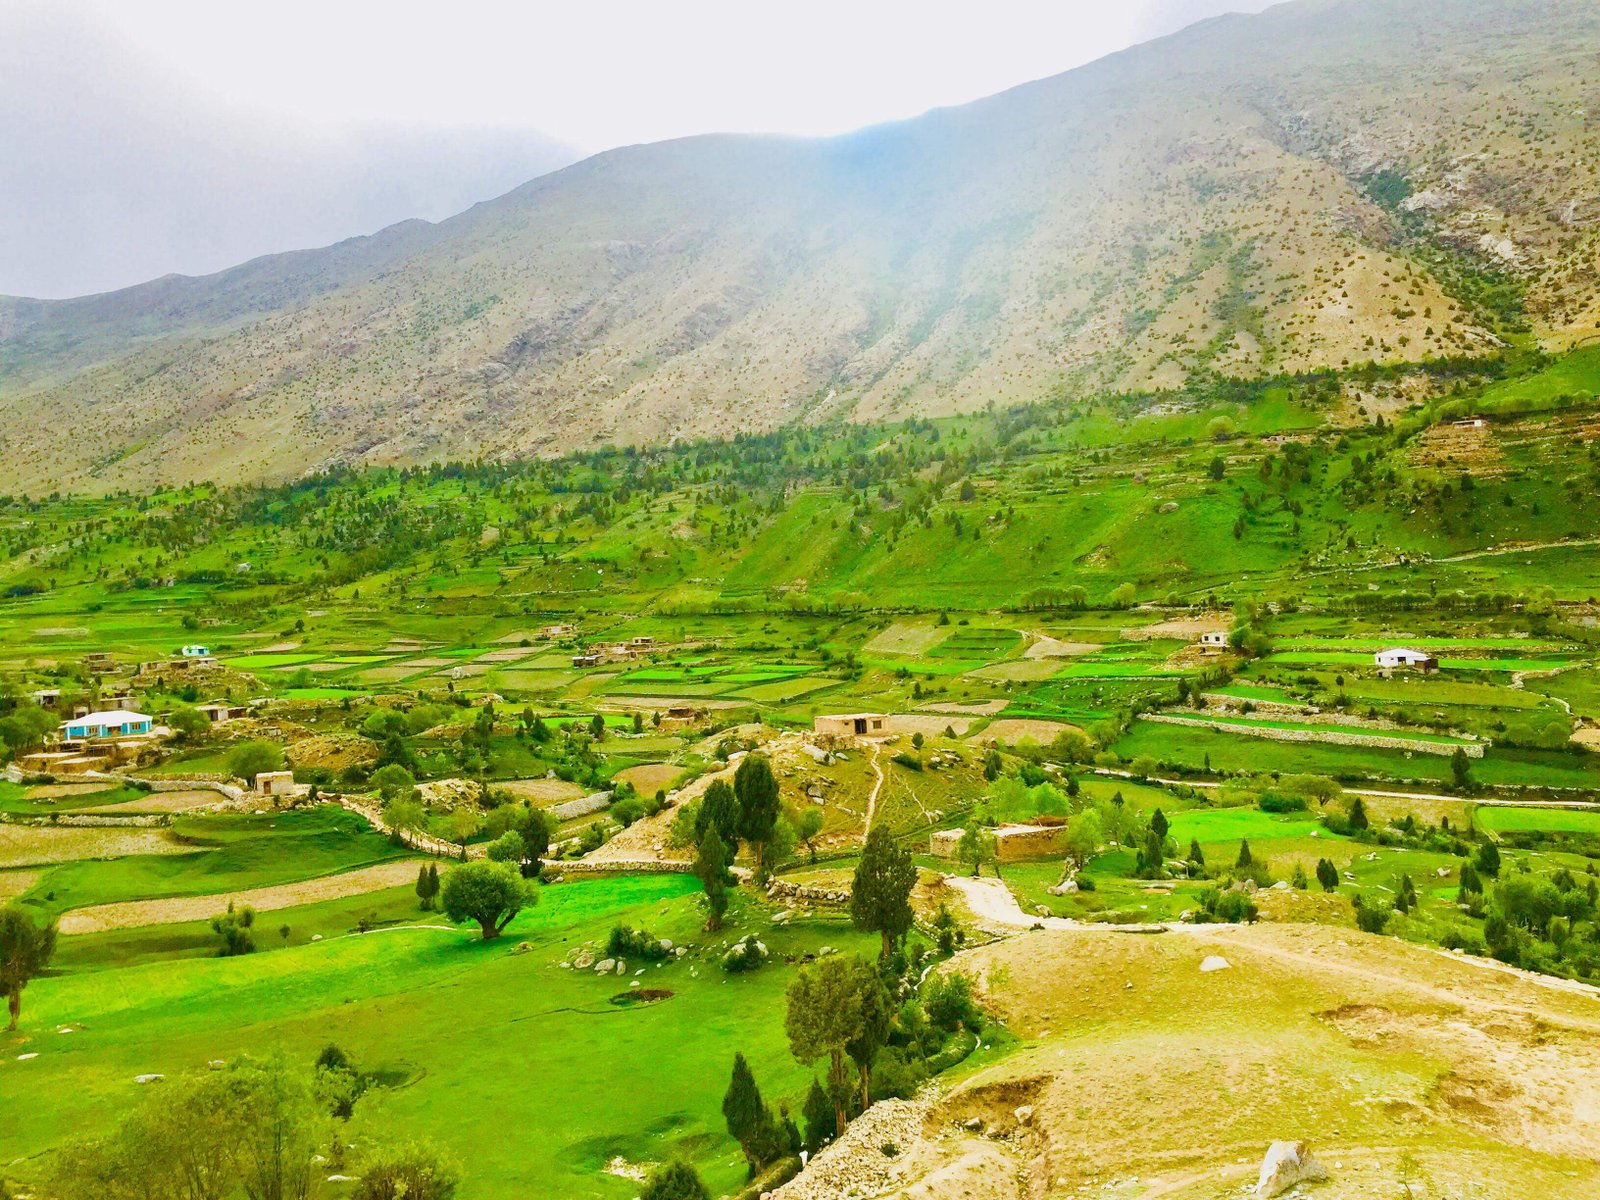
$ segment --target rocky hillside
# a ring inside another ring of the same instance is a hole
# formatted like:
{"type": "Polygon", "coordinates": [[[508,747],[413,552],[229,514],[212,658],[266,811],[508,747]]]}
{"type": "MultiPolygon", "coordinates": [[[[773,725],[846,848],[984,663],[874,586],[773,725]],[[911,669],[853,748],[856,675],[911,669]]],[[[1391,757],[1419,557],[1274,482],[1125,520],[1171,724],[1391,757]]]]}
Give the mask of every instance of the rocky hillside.
{"type": "Polygon", "coordinates": [[[0,301],[0,453],[16,490],[140,486],[195,478],[282,477],[333,464],[519,454],[730,432],[795,421],[957,411],[1075,388],[1157,389],[1216,374],[1251,375],[1364,362],[1490,353],[1515,340],[1563,347],[1595,334],[1600,316],[1599,10],[1576,0],[1299,0],[1254,17],[1227,17],[982,102],[831,140],[714,136],[615,150],[540,179],[439,225],[412,223],[320,251],[268,258],[204,279],[167,279],[107,296],[60,302],[0,301]]]}

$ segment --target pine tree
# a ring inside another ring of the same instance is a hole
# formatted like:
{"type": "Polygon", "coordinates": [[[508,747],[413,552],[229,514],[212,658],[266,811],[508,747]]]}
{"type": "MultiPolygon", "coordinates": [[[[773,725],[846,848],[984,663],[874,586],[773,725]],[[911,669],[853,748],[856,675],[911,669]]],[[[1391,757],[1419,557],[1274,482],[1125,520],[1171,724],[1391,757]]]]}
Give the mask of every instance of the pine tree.
{"type": "Polygon", "coordinates": [[[1499,875],[1501,864],[1500,854],[1494,842],[1486,840],[1480,844],[1475,864],[1480,875],[1490,878],[1495,878],[1499,875]]]}
{"type": "Polygon", "coordinates": [[[780,811],[779,786],[768,759],[764,755],[750,754],[742,761],[735,775],[734,790],[739,806],[739,834],[755,853],[757,874],[764,877],[770,865],[767,860],[780,811]]]}
{"type": "Polygon", "coordinates": [[[1235,865],[1236,869],[1244,870],[1250,868],[1253,864],[1253,860],[1249,845],[1247,840],[1241,840],[1240,848],[1235,865]]]}
{"type": "Polygon", "coordinates": [[[425,864],[419,868],[419,872],[415,886],[415,893],[422,911],[429,911],[431,907],[431,894],[429,888],[429,866],[425,864]]]}
{"type": "Polygon", "coordinates": [[[917,870],[910,852],[896,842],[885,824],[878,824],[868,833],[860,861],[855,869],[850,900],[850,913],[855,927],[865,932],[879,932],[881,936],[880,959],[887,959],[904,938],[914,919],[909,897],[917,881],[917,870]]]}
{"type": "Polygon", "coordinates": [[[713,932],[719,929],[728,905],[728,850],[714,828],[708,827],[698,846],[694,869],[701,882],[706,895],[708,911],[707,932],[713,932]]]}
{"type": "Polygon", "coordinates": [[[766,1109],[754,1077],[743,1054],[736,1052],[729,1086],[722,1102],[722,1110],[728,1131],[739,1143],[745,1155],[752,1177],[762,1164],[758,1150],[768,1119],[766,1109]]]}
{"type": "Polygon", "coordinates": [[[739,811],[738,802],[733,789],[726,780],[718,779],[713,781],[704,794],[696,811],[694,829],[697,845],[708,827],[715,828],[725,847],[732,851],[737,849],[739,834],[739,811]]]}
{"type": "Polygon", "coordinates": [[[1201,847],[1197,839],[1192,839],[1188,853],[1188,861],[1203,867],[1205,864],[1205,858],[1201,847]]]}
{"type": "Polygon", "coordinates": [[[1339,886],[1339,875],[1336,867],[1328,858],[1319,859],[1316,870],[1318,880],[1325,892],[1332,892],[1339,886]]]}
{"type": "Polygon", "coordinates": [[[835,1106],[820,1082],[814,1077],[803,1106],[802,1115],[805,1125],[804,1148],[813,1155],[825,1144],[832,1141],[837,1135],[837,1120],[835,1106]]]}
{"type": "Polygon", "coordinates": [[[1170,827],[1167,819],[1161,809],[1157,807],[1152,814],[1150,821],[1151,831],[1164,843],[1170,827]]]}
{"type": "Polygon", "coordinates": [[[1359,796],[1353,800],[1349,812],[1349,824],[1351,829],[1355,831],[1365,831],[1371,826],[1362,800],[1359,796]]]}

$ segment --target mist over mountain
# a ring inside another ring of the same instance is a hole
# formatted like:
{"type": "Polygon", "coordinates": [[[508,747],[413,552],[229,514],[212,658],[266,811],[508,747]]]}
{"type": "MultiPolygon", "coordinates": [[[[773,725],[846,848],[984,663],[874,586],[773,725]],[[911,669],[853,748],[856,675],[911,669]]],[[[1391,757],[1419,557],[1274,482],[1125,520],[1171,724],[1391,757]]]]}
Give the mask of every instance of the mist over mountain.
{"type": "Polygon", "coordinates": [[[157,72],[64,14],[54,23],[23,22],[0,15],[0,226],[0,293],[61,297],[108,291],[173,273],[208,274],[267,253],[322,246],[412,217],[437,221],[578,157],[578,152],[538,132],[493,128],[439,129],[303,124],[221,106],[157,72]]]}

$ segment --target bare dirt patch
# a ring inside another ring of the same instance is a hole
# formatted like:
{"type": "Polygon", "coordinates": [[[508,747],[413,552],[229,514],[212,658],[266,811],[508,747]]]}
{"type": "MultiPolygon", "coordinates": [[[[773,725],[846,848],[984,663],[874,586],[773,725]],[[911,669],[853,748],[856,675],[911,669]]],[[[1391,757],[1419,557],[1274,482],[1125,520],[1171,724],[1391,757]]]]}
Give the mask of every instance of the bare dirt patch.
{"type": "Polygon", "coordinates": [[[8,901],[24,894],[36,883],[43,873],[35,870],[11,870],[9,871],[0,871],[0,903],[8,901]]]}
{"type": "Polygon", "coordinates": [[[0,825],[0,868],[49,865],[70,861],[117,858],[138,855],[159,855],[193,853],[194,847],[178,843],[161,830],[124,830],[101,828],[73,828],[0,825]]]}
{"type": "Polygon", "coordinates": [[[109,805],[98,806],[93,811],[98,814],[135,813],[173,813],[195,811],[229,803],[228,798],[217,792],[207,789],[153,792],[144,797],[109,805]]]}
{"type": "Polygon", "coordinates": [[[653,796],[658,790],[667,789],[683,774],[684,768],[673,763],[650,763],[627,768],[614,776],[617,781],[630,784],[641,796],[653,796]]]}
{"type": "Polygon", "coordinates": [[[31,801],[90,795],[101,793],[111,789],[105,782],[85,782],[83,783],[60,783],[32,786],[25,791],[24,798],[31,801]]]}
{"type": "Polygon", "coordinates": [[[230,900],[238,905],[268,911],[373,892],[414,882],[418,869],[417,859],[387,862],[323,878],[220,895],[144,900],[96,906],[69,911],[59,921],[62,934],[94,933],[117,929],[205,920],[224,910],[230,900]]]}
{"type": "Polygon", "coordinates": [[[1121,638],[1130,641],[1145,641],[1161,639],[1171,639],[1197,640],[1205,632],[1226,632],[1232,628],[1233,620],[1227,613],[1213,613],[1188,617],[1168,619],[1150,625],[1126,628],[1121,631],[1121,638]]]}
{"type": "Polygon", "coordinates": [[[1024,653],[1025,659],[1038,660],[1072,657],[1096,652],[1103,647],[1093,643],[1065,641],[1042,634],[1032,634],[1033,640],[1024,653]]]}
{"type": "Polygon", "coordinates": [[[1049,679],[1061,669],[1061,663],[1051,658],[1017,660],[991,664],[966,673],[969,678],[1019,682],[1036,682],[1049,679]]]}
{"type": "Polygon", "coordinates": [[[926,737],[943,735],[947,728],[954,729],[957,736],[962,736],[974,724],[974,719],[969,717],[911,713],[889,715],[886,720],[886,727],[890,733],[908,735],[920,733],[926,737]]]}
{"type": "Polygon", "coordinates": [[[976,716],[992,716],[1001,712],[1009,702],[1003,698],[994,700],[970,702],[942,702],[930,703],[920,706],[919,711],[934,713],[957,714],[976,716]]]}
{"type": "Polygon", "coordinates": [[[578,784],[558,779],[538,778],[497,782],[492,785],[495,789],[505,790],[520,800],[526,800],[537,808],[557,804],[580,798],[586,794],[585,789],[578,784]]]}
{"type": "Polygon", "coordinates": [[[991,739],[1012,745],[1026,737],[1042,744],[1048,743],[1061,733],[1079,728],[1067,723],[1038,719],[1016,718],[1004,718],[990,722],[978,735],[985,740],[991,739]]]}

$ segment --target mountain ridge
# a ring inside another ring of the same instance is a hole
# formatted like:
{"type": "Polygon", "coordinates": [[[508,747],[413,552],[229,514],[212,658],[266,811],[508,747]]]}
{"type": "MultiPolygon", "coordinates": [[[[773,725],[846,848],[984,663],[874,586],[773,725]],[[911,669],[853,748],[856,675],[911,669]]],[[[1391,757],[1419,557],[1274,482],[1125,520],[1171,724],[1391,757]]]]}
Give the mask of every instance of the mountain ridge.
{"type": "Polygon", "coordinates": [[[540,177],[425,229],[398,226],[289,261],[279,255],[167,290],[179,299],[152,313],[147,291],[77,310],[0,301],[0,457],[27,461],[18,483],[100,489],[202,478],[271,478],[334,465],[547,453],[611,442],[646,443],[810,421],[940,414],[1070,392],[1161,391],[1208,380],[1568,345],[1600,329],[1600,295],[1589,268],[1600,245],[1600,195],[1590,181],[1599,141],[1587,112],[1600,109],[1583,66],[1600,47],[1600,18],[1567,0],[1298,1],[1252,16],[1226,16],[975,102],[825,140],[722,133],[615,149],[540,177]],[[127,422],[61,436],[50,418],[116,399],[127,422]]]}

